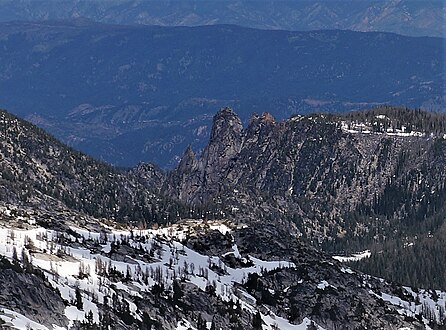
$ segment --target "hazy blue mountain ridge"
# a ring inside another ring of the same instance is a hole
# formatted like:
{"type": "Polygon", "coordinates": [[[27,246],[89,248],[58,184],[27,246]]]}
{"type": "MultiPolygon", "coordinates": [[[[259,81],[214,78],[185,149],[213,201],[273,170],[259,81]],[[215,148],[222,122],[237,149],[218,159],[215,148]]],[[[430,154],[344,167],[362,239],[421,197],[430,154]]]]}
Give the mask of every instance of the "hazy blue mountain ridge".
{"type": "Polygon", "coordinates": [[[169,27],[104,25],[83,20],[66,22],[27,23],[23,22],[2,23],[0,31],[0,87],[3,92],[0,96],[0,104],[5,108],[40,125],[71,145],[116,165],[133,165],[139,161],[152,161],[164,166],[174,166],[188,143],[196,150],[202,149],[209,133],[211,120],[215,110],[223,106],[232,106],[245,122],[255,112],[269,111],[278,118],[285,118],[295,113],[322,111],[347,111],[382,104],[395,104],[441,111],[444,107],[443,38],[416,38],[387,33],[363,33],[347,31],[322,31],[300,32],[258,30],[229,25],[194,27],[169,27]]]}
{"type": "Polygon", "coordinates": [[[346,29],[360,31],[385,31],[417,36],[423,35],[442,36],[446,27],[444,19],[445,10],[443,1],[393,0],[387,1],[353,0],[333,1],[285,0],[278,1],[272,0],[254,1],[226,0],[222,1],[196,0],[171,1],[115,0],[111,1],[65,0],[54,1],[48,0],[31,1],[2,0],[0,4],[0,21],[64,19],[85,17],[98,22],[124,24],[138,24],[172,26],[190,26],[224,24],[232,24],[265,29],[306,30],[331,29],[346,29]]]}

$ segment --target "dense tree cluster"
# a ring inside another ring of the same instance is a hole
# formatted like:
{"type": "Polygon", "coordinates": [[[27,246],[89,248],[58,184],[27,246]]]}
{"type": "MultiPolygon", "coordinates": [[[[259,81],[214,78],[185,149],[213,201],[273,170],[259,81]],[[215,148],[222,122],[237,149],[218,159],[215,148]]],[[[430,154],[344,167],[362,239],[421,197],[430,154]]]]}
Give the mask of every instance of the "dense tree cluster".
{"type": "Polygon", "coordinates": [[[365,258],[352,264],[351,266],[366,273],[398,282],[408,286],[446,290],[445,273],[446,275],[446,225],[442,225],[444,226],[434,234],[428,234],[419,235],[410,239],[398,239],[390,240],[382,244],[372,246],[372,253],[370,258],[365,258]]]}
{"type": "Polygon", "coordinates": [[[374,132],[393,132],[397,130],[401,131],[404,126],[404,132],[420,132],[437,135],[443,135],[446,131],[446,121],[443,113],[428,112],[418,109],[409,109],[402,107],[386,106],[382,106],[371,110],[365,111],[359,111],[349,112],[340,116],[349,123],[370,123],[374,132]]]}

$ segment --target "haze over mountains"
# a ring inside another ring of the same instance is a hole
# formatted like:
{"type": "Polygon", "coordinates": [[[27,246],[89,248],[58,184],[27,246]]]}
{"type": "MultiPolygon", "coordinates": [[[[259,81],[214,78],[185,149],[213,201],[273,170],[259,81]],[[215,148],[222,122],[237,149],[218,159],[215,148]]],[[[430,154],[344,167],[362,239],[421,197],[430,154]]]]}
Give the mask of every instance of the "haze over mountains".
{"type": "Polygon", "coordinates": [[[203,0],[162,1],[132,0],[99,0],[95,1],[83,0],[72,1],[66,0],[35,0],[2,0],[0,4],[0,21],[23,20],[43,20],[66,19],[84,17],[99,22],[121,24],[137,24],[171,26],[190,26],[224,24],[232,24],[263,29],[300,30],[343,29],[361,31],[383,31],[415,36],[443,36],[446,28],[444,19],[445,11],[444,3],[439,0],[409,0],[373,1],[368,0],[318,1],[300,0],[296,1],[286,0],[268,0],[256,1],[222,0],[215,1],[203,0]]]}
{"type": "Polygon", "coordinates": [[[278,118],[285,118],[292,114],[319,111],[344,111],[370,107],[380,104],[394,104],[440,111],[444,109],[443,38],[415,38],[386,33],[364,33],[345,31],[290,32],[258,30],[234,26],[172,27],[122,26],[106,25],[78,20],[73,22],[2,23],[0,33],[0,87],[2,91],[0,102],[5,108],[40,125],[74,147],[115,165],[131,166],[140,161],[152,161],[164,167],[174,166],[187,145],[191,143],[196,151],[202,149],[209,134],[212,115],[222,106],[232,106],[245,122],[255,112],[269,111],[278,118]]]}
{"type": "Polygon", "coordinates": [[[337,329],[438,330],[446,328],[446,142],[444,4],[436,1],[263,1],[25,0],[0,0],[0,110],[0,141],[0,328],[55,330],[217,330],[333,330],[337,329]]]}

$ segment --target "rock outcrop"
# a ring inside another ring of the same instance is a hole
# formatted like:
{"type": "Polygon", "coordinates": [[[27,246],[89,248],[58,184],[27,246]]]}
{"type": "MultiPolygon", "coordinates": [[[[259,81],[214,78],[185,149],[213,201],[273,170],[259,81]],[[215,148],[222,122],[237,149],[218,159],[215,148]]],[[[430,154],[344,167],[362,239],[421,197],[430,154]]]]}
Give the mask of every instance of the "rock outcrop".
{"type": "Polygon", "coordinates": [[[286,121],[277,122],[270,114],[254,115],[246,128],[242,129],[240,120],[232,110],[225,108],[219,111],[214,118],[211,140],[201,156],[197,157],[189,147],[179,166],[169,174],[159,191],[190,205],[200,206],[208,209],[208,215],[222,213],[242,221],[274,221],[278,223],[291,223],[294,233],[312,239],[331,242],[335,240],[347,242],[357,238],[380,239],[386,236],[389,230],[400,230],[401,223],[408,227],[420,221],[429,222],[434,213],[444,209],[443,203],[446,195],[446,145],[443,136],[446,132],[444,116],[417,111],[390,107],[344,115],[318,115],[296,116],[286,121]]]}
{"type": "Polygon", "coordinates": [[[67,327],[68,321],[64,314],[65,306],[63,299],[47,281],[33,274],[13,271],[13,269],[2,269],[3,264],[0,263],[0,281],[1,285],[0,296],[0,306],[17,312],[50,328],[54,325],[67,327]]]}

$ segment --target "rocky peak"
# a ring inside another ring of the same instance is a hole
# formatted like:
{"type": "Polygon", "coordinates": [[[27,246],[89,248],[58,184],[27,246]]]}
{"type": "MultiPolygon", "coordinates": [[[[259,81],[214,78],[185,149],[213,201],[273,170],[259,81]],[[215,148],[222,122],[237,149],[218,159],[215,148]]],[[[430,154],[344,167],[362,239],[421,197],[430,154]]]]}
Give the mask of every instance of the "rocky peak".
{"type": "Polygon", "coordinates": [[[191,147],[187,148],[177,168],[172,174],[168,185],[169,193],[183,200],[200,204],[208,199],[209,193],[207,189],[200,189],[204,187],[210,187],[214,194],[221,190],[221,186],[226,174],[225,173],[231,160],[240,152],[243,136],[243,127],[240,119],[231,108],[226,107],[219,110],[214,117],[210,141],[208,145],[199,159],[197,159],[191,147]]]}
{"type": "Polygon", "coordinates": [[[260,118],[261,122],[266,123],[275,123],[275,119],[270,113],[266,112],[264,112],[260,118]]]}
{"type": "Polygon", "coordinates": [[[242,142],[242,135],[243,127],[240,119],[231,108],[225,107],[220,110],[214,117],[210,141],[203,154],[201,161],[203,170],[207,173],[224,170],[227,166],[229,160],[239,153],[242,142]]]}
{"type": "Polygon", "coordinates": [[[251,116],[249,126],[254,125],[258,125],[262,123],[265,124],[272,124],[276,123],[276,121],[272,114],[268,113],[269,112],[265,112],[260,116],[255,113],[251,116]]]}
{"type": "Polygon", "coordinates": [[[196,167],[197,163],[196,155],[192,149],[191,145],[189,145],[184,153],[178,166],[178,171],[182,173],[187,172],[189,172],[196,167]]]}
{"type": "Polygon", "coordinates": [[[256,114],[253,114],[250,120],[248,127],[247,127],[244,135],[245,137],[245,142],[256,142],[260,135],[268,135],[271,133],[272,129],[276,124],[276,120],[270,113],[265,112],[260,116],[256,114]]]}
{"type": "MultiPolygon", "coordinates": [[[[169,189],[176,192],[175,196],[184,202],[199,205],[205,205],[217,201],[226,207],[226,211],[241,219],[258,219],[274,217],[274,221],[294,219],[299,231],[308,238],[317,237],[324,241],[329,235],[320,229],[327,225],[333,232],[332,236],[338,235],[338,224],[342,222],[342,233],[356,237],[358,219],[344,225],[345,219],[352,219],[358,210],[367,210],[367,216],[361,216],[360,224],[371,228],[385,228],[377,223],[370,224],[367,218],[391,217],[392,226],[396,226],[417,214],[419,207],[405,208],[404,200],[418,200],[418,195],[422,196],[426,187],[435,192],[421,201],[423,205],[442,204],[440,196],[445,191],[442,183],[446,178],[446,173],[439,150],[444,147],[445,117],[399,108],[383,108],[345,115],[310,115],[292,118],[279,123],[268,113],[253,116],[247,128],[242,131],[240,120],[230,108],[223,108],[215,116],[211,140],[200,158],[195,171],[183,171],[179,167],[171,177],[169,189]],[[416,173],[423,173],[424,181],[419,185],[416,173]],[[393,191],[405,197],[394,202],[393,191]],[[432,133],[439,139],[429,139],[432,133]],[[414,185],[415,191],[406,188],[414,185]]],[[[364,230],[363,236],[371,236],[364,230]]],[[[342,243],[349,240],[342,238],[342,243]]]]}
{"type": "Polygon", "coordinates": [[[217,112],[213,119],[213,125],[210,139],[210,143],[220,142],[223,140],[232,141],[241,140],[241,134],[243,127],[240,119],[237,115],[232,109],[228,107],[224,107],[217,112]]]}

